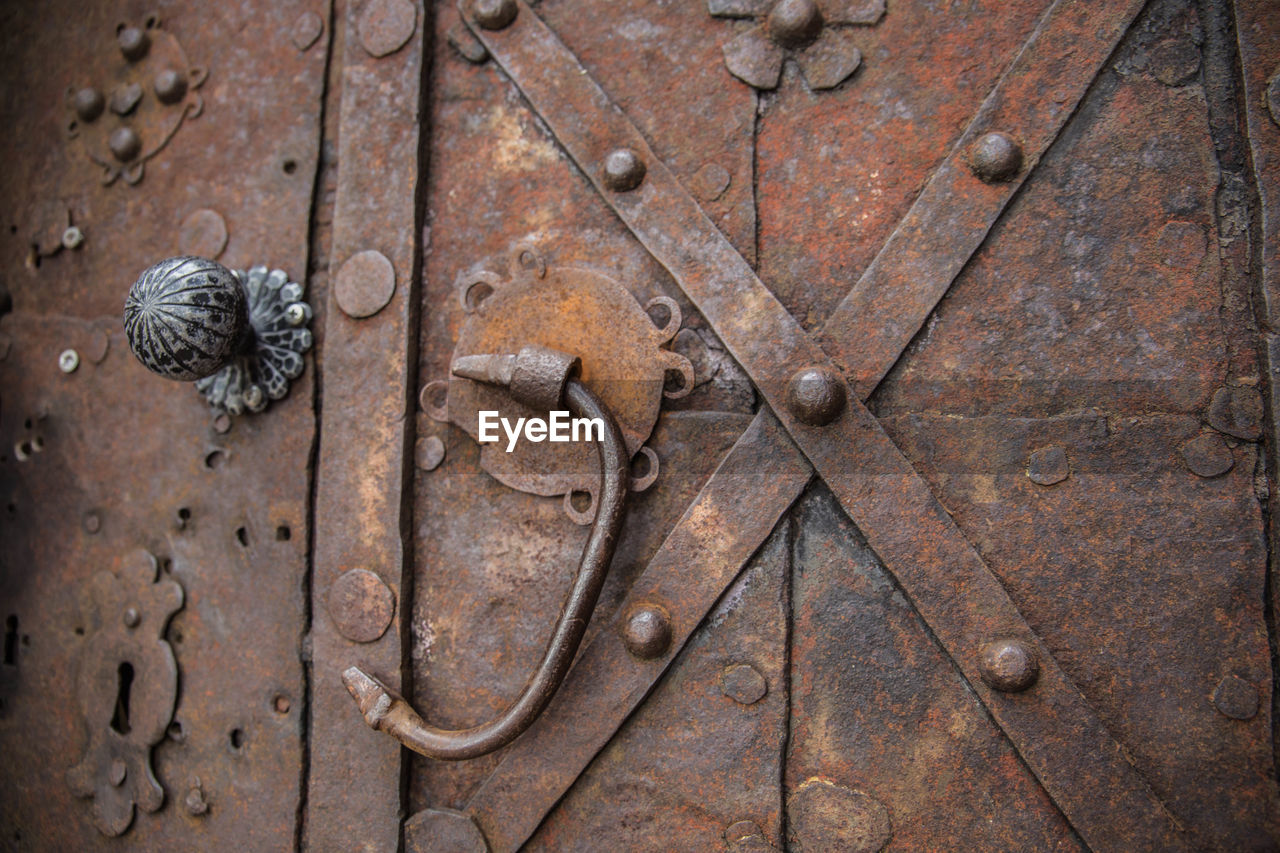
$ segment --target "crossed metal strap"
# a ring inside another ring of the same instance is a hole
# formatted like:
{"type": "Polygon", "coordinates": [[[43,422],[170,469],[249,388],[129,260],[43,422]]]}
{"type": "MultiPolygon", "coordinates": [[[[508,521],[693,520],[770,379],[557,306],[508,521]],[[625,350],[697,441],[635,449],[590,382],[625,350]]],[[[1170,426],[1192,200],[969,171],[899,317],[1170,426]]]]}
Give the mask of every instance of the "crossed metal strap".
{"type": "Polygon", "coordinates": [[[695,304],[768,402],[720,465],[634,586],[618,613],[652,601],[672,602],[673,643],[666,654],[648,662],[629,659],[615,632],[602,630],[584,650],[547,712],[513,746],[465,807],[496,852],[518,849],[650,689],[715,602],[816,473],[822,478],[1026,763],[1085,842],[1096,850],[1187,849],[1197,840],[1179,825],[1019,613],[1003,587],[863,403],[892,367],[1057,134],[1143,4],[1138,0],[1104,4],[1057,0],[876,259],[833,314],[817,346],[651,150],[642,135],[531,9],[518,1],[514,20],[478,22],[468,2],[459,4],[464,20],[613,210],[695,304]],[[965,153],[979,136],[998,127],[1024,144],[1024,167],[1015,181],[982,183],[965,167],[965,153]],[[1040,662],[1035,688],[1023,693],[1000,692],[982,678],[981,649],[996,638],[1017,643],[1040,662]],[[612,179],[605,162],[622,150],[646,166],[639,185],[612,179]],[[796,376],[820,385],[827,403],[797,400],[796,376]],[[686,572],[695,553],[699,572],[686,572]],[[1037,96],[1052,87],[1055,98],[1037,96]]]}

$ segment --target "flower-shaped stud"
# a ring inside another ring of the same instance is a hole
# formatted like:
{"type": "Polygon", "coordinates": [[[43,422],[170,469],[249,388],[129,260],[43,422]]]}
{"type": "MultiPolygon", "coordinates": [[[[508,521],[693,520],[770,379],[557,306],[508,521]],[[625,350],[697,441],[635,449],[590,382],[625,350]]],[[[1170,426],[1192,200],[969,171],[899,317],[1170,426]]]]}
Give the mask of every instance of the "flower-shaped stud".
{"type": "Polygon", "coordinates": [[[789,57],[795,60],[809,86],[814,90],[832,89],[853,74],[861,63],[861,53],[853,42],[853,35],[845,25],[875,25],[885,14],[885,0],[708,0],[708,11],[714,17],[763,19],[759,24],[724,46],[725,65],[733,75],[757,89],[770,90],[777,88],[785,60],[789,57]]]}

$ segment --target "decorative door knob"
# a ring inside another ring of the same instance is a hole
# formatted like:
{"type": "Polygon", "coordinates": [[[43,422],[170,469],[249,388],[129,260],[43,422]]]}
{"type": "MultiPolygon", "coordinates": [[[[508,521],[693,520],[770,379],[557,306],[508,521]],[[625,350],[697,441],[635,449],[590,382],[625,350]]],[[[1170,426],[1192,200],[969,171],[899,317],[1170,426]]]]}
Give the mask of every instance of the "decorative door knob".
{"type": "Polygon", "coordinates": [[[312,333],[306,328],[313,315],[310,306],[302,300],[303,288],[283,271],[256,265],[247,271],[231,270],[214,261],[192,256],[181,256],[160,261],[143,272],[131,288],[124,305],[124,326],[132,351],[142,364],[162,377],[194,382],[213,408],[235,414],[263,411],[270,401],[287,395],[290,381],[300,375],[304,366],[303,355],[312,345],[312,333]]]}

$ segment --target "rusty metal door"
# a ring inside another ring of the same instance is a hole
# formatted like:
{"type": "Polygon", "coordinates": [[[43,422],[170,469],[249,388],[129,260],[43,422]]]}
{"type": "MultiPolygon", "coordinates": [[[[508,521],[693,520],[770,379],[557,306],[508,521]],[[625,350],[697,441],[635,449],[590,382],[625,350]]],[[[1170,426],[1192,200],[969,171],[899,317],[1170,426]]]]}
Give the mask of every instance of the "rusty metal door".
{"type": "Polygon", "coordinates": [[[129,0],[87,12],[21,2],[4,10],[7,246],[0,269],[12,308],[0,321],[0,427],[5,638],[0,735],[7,761],[0,824],[4,846],[353,850],[1260,850],[1277,848],[1271,576],[1280,115],[1280,5],[1260,0],[956,0],[590,0],[351,0],[138,7],[129,0]],[[314,332],[313,354],[284,397],[204,384],[204,394],[148,376],[129,352],[118,309],[142,268],[178,254],[282,269],[294,322],[314,332]],[[613,414],[631,468],[619,478],[590,444],[478,443],[480,409],[517,410],[527,345],[577,357],[552,392],[582,386],[613,414]],[[587,563],[616,537],[607,577],[593,588],[587,563]],[[619,481],[628,492],[617,536],[606,532],[619,481]]]}

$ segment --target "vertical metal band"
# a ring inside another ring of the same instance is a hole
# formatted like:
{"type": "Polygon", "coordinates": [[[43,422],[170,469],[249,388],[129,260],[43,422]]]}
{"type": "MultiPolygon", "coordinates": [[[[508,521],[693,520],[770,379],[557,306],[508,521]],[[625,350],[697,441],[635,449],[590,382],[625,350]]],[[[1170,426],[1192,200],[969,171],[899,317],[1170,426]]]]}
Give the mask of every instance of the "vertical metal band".
{"type": "Polygon", "coordinates": [[[323,423],[318,458],[312,598],[312,698],[310,776],[304,843],[311,850],[395,851],[399,847],[403,761],[399,743],[367,727],[343,685],[341,672],[357,663],[397,690],[401,689],[403,616],[406,605],[403,500],[410,421],[406,415],[412,375],[418,245],[416,198],[419,175],[419,111],[423,55],[422,2],[391,5],[396,14],[362,16],[369,3],[349,3],[343,54],[338,180],[334,214],[329,297],[323,343],[323,423]]]}

